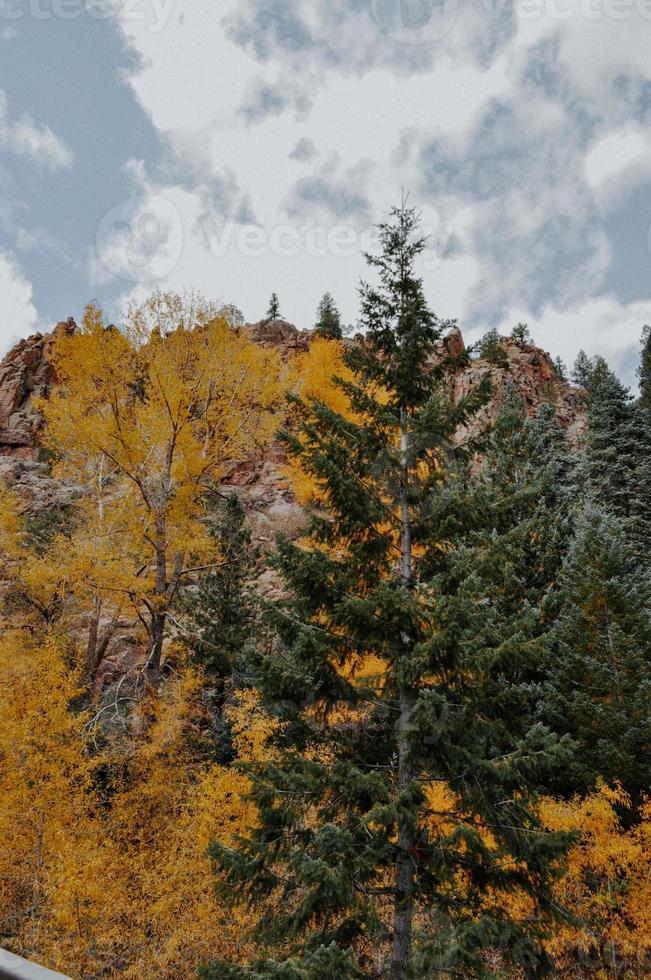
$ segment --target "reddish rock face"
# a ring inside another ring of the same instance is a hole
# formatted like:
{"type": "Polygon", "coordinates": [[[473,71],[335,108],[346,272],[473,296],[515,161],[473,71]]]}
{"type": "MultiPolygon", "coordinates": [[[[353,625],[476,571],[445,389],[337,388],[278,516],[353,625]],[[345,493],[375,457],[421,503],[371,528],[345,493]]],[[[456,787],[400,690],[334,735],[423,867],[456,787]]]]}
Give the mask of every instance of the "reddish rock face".
{"type": "Polygon", "coordinates": [[[494,419],[508,381],[512,381],[515,385],[527,415],[531,417],[542,403],[547,403],[554,408],[573,448],[577,448],[580,436],[586,425],[587,406],[584,392],[562,381],[557,372],[550,355],[532,344],[520,343],[511,337],[503,337],[502,344],[507,366],[501,367],[478,360],[473,361],[454,378],[453,393],[458,397],[466,395],[486,374],[490,373],[495,395],[492,401],[485,407],[477,418],[473,427],[479,430],[494,419]]]}
{"type": "Polygon", "coordinates": [[[41,417],[34,407],[33,400],[38,397],[46,397],[55,379],[49,353],[53,339],[62,332],[71,333],[77,328],[73,319],[57,324],[52,334],[37,334],[19,342],[4,358],[0,364],[0,454],[22,459],[36,459],[38,443],[38,434],[41,424],[41,417]]]}
{"type": "Polygon", "coordinates": [[[281,319],[273,321],[269,320],[262,320],[254,324],[246,324],[242,329],[253,342],[266,346],[277,348],[283,357],[290,356],[294,353],[306,351],[309,347],[310,334],[304,331],[300,331],[293,325],[281,319]]]}
{"type": "MultiPolygon", "coordinates": [[[[0,478],[37,483],[48,478],[47,466],[37,463],[41,417],[32,404],[35,397],[46,397],[56,381],[49,354],[53,340],[60,332],[71,333],[77,328],[73,319],[57,324],[52,334],[37,334],[18,343],[0,363],[0,478]]],[[[478,429],[494,418],[507,382],[513,380],[528,415],[533,415],[542,401],[553,405],[572,445],[576,446],[586,420],[585,394],[560,380],[549,354],[530,344],[520,343],[511,338],[501,338],[507,366],[499,367],[474,359],[452,379],[452,392],[459,397],[468,393],[487,372],[491,373],[495,394],[493,401],[485,407],[475,424],[478,429]]],[[[273,446],[262,460],[244,462],[225,475],[225,482],[256,498],[256,509],[263,505],[258,490],[264,489],[270,501],[275,501],[277,495],[271,485],[276,478],[282,483],[282,461],[278,457],[278,446],[273,446]]],[[[254,342],[278,349],[284,360],[308,350],[313,333],[299,330],[284,320],[263,320],[255,324],[248,324],[242,329],[254,342]]],[[[459,328],[453,328],[441,343],[449,355],[460,358],[466,351],[463,337],[459,328]]],[[[282,488],[283,503],[289,500],[287,489],[282,488]]],[[[345,343],[361,343],[364,338],[358,337],[345,343]]]]}

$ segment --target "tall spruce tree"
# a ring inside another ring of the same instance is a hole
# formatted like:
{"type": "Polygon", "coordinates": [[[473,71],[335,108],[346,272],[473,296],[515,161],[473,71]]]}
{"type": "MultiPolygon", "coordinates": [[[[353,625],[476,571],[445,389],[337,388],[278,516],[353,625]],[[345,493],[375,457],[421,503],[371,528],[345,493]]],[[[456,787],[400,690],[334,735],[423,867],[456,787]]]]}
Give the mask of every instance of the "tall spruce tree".
{"type": "Polygon", "coordinates": [[[637,372],[640,384],[640,393],[639,404],[647,414],[649,427],[651,427],[651,326],[644,325],[641,341],[642,345],[641,354],[641,362],[637,372]]]}
{"type": "Polygon", "coordinates": [[[237,495],[233,493],[226,496],[217,493],[210,499],[209,528],[219,550],[220,561],[217,566],[201,575],[196,584],[184,593],[183,604],[186,621],[186,632],[191,635],[190,644],[194,660],[206,668],[212,675],[224,679],[230,675],[253,633],[257,609],[251,585],[259,559],[259,550],[253,543],[242,505],[237,495]]]}
{"type": "Polygon", "coordinates": [[[272,759],[248,768],[259,823],[232,847],[214,843],[211,852],[220,871],[222,895],[247,904],[257,917],[258,960],[247,967],[218,963],[203,972],[209,978],[277,977],[286,980],[330,980],[367,976],[402,980],[436,975],[493,976],[486,951],[499,946],[503,962],[516,962],[533,977],[547,969],[539,942],[556,910],[550,886],[569,841],[567,835],[544,833],[536,815],[533,790],[565,751],[542,725],[528,725],[521,705],[531,696],[521,676],[528,652],[528,636],[486,599],[486,582],[504,557],[503,537],[485,532],[495,519],[487,486],[472,481],[466,468],[473,446],[459,447],[457,433],[470,424],[490,394],[487,382],[456,403],[450,401],[446,361],[432,354],[445,326],[430,313],[413,263],[424,246],[415,212],[403,205],[380,230],[381,255],[366,257],[379,276],[379,286],[361,288],[366,342],[346,353],[355,380],[341,383],[354,408],[354,420],[340,416],[317,401],[293,400],[296,429],[284,437],[290,452],[322,486],[328,510],[313,514],[306,539],[298,543],[280,539],[276,561],[293,599],[269,612],[277,637],[275,650],[257,656],[254,666],[260,697],[280,722],[272,759]],[[531,901],[531,916],[514,922],[499,896],[519,888],[531,901]]]}
{"type": "Polygon", "coordinates": [[[603,361],[599,361],[591,377],[589,392],[588,427],[584,442],[584,450],[578,472],[579,482],[585,498],[614,516],[625,522],[625,528],[638,560],[648,567],[651,557],[651,425],[642,400],[634,404],[629,391],[607,367],[603,361]]]}
{"type": "Polygon", "coordinates": [[[641,573],[622,522],[589,504],[578,522],[577,532],[560,577],[561,607],[551,637],[553,644],[543,714],[559,732],[569,733],[579,746],[561,783],[569,793],[592,788],[600,777],[608,782],[619,781],[637,802],[651,783],[651,618],[649,614],[649,585],[641,573]]]}
{"type": "Polygon", "coordinates": [[[325,339],[332,339],[341,340],[343,335],[342,333],[341,318],[338,309],[334,300],[329,292],[324,295],[319,304],[317,311],[317,321],[315,328],[318,334],[325,339]]]}
{"type": "Polygon", "coordinates": [[[553,613],[551,602],[573,527],[572,507],[575,494],[574,475],[575,463],[556,413],[550,405],[541,404],[534,417],[527,419],[515,386],[510,381],[506,387],[487,448],[481,478],[487,481],[498,505],[495,513],[500,515],[500,530],[509,544],[509,560],[503,568],[511,574],[510,588],[501,583],[499,601],[506,611],[508,606],[516,613],[528,606],[538,618],[538,632],[544,632],[553,613]]]}
{"type": "Polygon", "coordinates": [[[280,305],[278,295],[274,292],[272,294],[266,316],[268,321],[276,322],[280,317],[280,305]]]}
{"type": "Polygon", "coordinates": [[[628,519],[631,511],[631,493],[636,462],[636,448],[632,422],[631,397],[628,390],[611,371],[607,369],[597,380],[593,375],[590,381],[590,398],[588,412],[588,425],[579,473],[579,478],[585,495],[595,503],[621,519],[628,519]]]}

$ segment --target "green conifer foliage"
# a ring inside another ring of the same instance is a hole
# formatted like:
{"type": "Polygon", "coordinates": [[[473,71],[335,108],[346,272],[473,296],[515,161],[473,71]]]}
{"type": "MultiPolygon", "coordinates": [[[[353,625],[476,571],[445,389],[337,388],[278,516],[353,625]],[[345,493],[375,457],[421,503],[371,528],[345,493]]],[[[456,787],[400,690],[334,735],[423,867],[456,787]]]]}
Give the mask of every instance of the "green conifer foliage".
{"type": "Polygon", "coordinates": [[[279,300],[278,295],[274,292],[271,297],[266,316],[267,320],[275,322],[281,317],[279,300]]]}
{"type": "Polygon", "coordinates": [[[341,340],[343,335],[342,333],[341,318],[334,300],[330,293],[326,293],[320,301],[317,311],[317,322],[315,328],[318,334],[325,339],[332,339],[341,340]]]}
{"type": "Polygon", "coordinates": [[[580,483],[587,498],[624,520],[630,516],[633,473],[636,465],[635,441],[630,393],[610,370],[597,381],[592,377],[588,415],[588,426],[579,474],[580,483]]]}
{"type": "Polygon", "coordinates": [[[260,961],[245,968],[216,964],[205,971],[205,977],[345,978],[367,976],[399,980],[437,975],[493,976],[485,952],[499,946],[503,962],[519,963],[532,976],[544,974],[547,964],[538,941],[558,912],[549,890],[569,837],[543,832],[535,813],[533,789],[566,753],[544,725],[526,723],[531,691],[525,675],[529,646],[526,619],[506,621],[485,590],[506,552],[489,488],[468,475],[474,443],[459,446],[454,436],[473,419],[491,393],[487,380],[459,402],[450,401],[446,362],[431,355],[446,325],[430,313],[413,263],[424,246],[415,212],[402,206],[380,230],[381,255],[367,257],[380,282],[362,287],[362,315],[367,342],[346,355],[355,380],[343,384],[357,413],[353,422],[316,401],[293,400],[297,428],[284,436],[289,450],[324,488],[328,511],[314,513],[306,538],[297,544],[281,538],[276,561],[293,599],[268,611],[276,636],[274,649],[260,652],[252,665],[260,695],[280,723],[273,760],[249,767],[260,823],[233,848],[213,844],[223,897],[247,902],[256,916],[260,961]],[[515,887],[532,896],[533,912],[528,921],[512,922],[497,896],[515,887]],[[444,786],[452,801],[444,805],[435,794],[444,786]]]}
{"type": "Polygon", "coordinates": [[[497,329],[491,328],[480,340],[477,345],[477,350],[479,357],[498,367],[504,368],[508,368],[508,359],[502,343],[502,339],[497,329]]]}
{"type": "Polygon", "coordinates": [[[502,572],[510,574],[510,587],[502,581],[499,601],[506,612],[507,608],[517,614],[527,606],[537,618],[536,632],[544,632],[553,613],[553,598],[559,571],[571,537],[573,524],[572,509],[575,496],[574,476],[575,462],[555,411],[550,405],[542,404],[533,418],[526,418],[514,384],[509,381],[492,431],[481,478],[487,481],[499,505],[500,529],[509,548],[502,572]]]}
{"type": "Polygon", "coordinates": [[[554,652],[550,660],[544,716],[560,732],[569,733],[579,746],[563,781],[568,793],[591,787],[601,778],[610,783],[617,781],[638,801],[651,784],[651,620],[649,616],[649,591],[628,540],[624,523],[590,505],[578,521],[577,534],[568,555],[560,580],[561,608],[552,636],[554,652]]]}
{"type": "Polygon", "coordinates": [[[233,756],[229,729],[223,717],[223,709],[231,690],[241,684],[247,645],[252,642],[258,623],[258,605],[252,590],[252,582],[259,564],[259,553],[252,540],[243,509],[237,495],[222,496],[216,493],[210,501],[210,529],[215,538],[219,559],[215,568],[205,571],[194,585],[184,591],[181,604],[183,635],[193,660],[205,669],[205,701],[211,720],[211,753],[221,762],[230,762],[233,756]]]}
{"type": "Polygon", "coordinates": [[[531,343],[532,341],[530,330],[527,323],[518,322],[511,332],[511,337],[517,341],[518,343],[523,345],[531,343]]]}
{"type": "Polygon", "coordinates": [[[640,397],[639,401],[641,406],[647,414],[649,427],[651,428],[651,326],[645,325],[642,336],[641,362],[637,372],[640,384],[640,397]]]}
{"type": "Polygon", "coordinates": [[[628,390],[604,364],[600,363],[591,377],[588,425],[582,457],[578,472],[579,485],[586,499],[623,521],[635,554],[645,566],[651,561],[651,425],[642,399],[634,403],[628,390]]]}

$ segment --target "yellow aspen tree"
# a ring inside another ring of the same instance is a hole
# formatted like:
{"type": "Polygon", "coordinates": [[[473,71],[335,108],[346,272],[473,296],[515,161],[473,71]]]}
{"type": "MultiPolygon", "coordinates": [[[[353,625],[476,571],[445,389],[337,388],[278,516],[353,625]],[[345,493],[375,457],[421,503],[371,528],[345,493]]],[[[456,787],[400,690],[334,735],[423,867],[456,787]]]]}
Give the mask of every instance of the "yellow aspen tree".
{"type": "Polygon", "coordinates": [[[100,814],[93,783],[94,761],[86,754],[85,715],[71,713],[69,704],[79,693],[78,677],[69,668],[59,644],[51,636],[35,642],[26,631],[5,631],[0,639],[0,927],[5,947],[75,976],[87,976],[111,959],[118,941],[112,910],[116,890],[114,870],[118,860],[102,832],[100,814]]]}
{"type": "MultiPolygon", "coordinates": [[[[342,388],[335,383],[335,378],[339,377],[348,381],[354,380],[352,373],[344,361],[345,347],[341,342],[316,336],[312,341],[309,350],[297,357],[292,365],[290,384],[304,399],[318,401],[347,418],[353,414],[348,398],[342,388]]],[[[299,503],[305,505],[318,499],[319,495],[319,487],[317,482],[292,461],[287,464],[287,473],[295,496],[299,503]]]]}
{"type": "MultiPolygon", "coordinates": [[[[125,786],[114,798],[110,820],[112,838],[126,855],[130,874],[131,908],[138,911],[132,918],[130,930],[132,954],[123,975],[134,980],[153,980],[160,977],[195,977],[198,966],[212,956],[216,949],[243,962],[253,951],[244,939],[250,922],[246,910],[225,908],[217,898],[208,846],[216,838],[228,844],[256,822],[255,806],[247,798],[249,780],[238,768],[207,764],[191,752],[200,676],[189,672],[165,687],[162,697],[150,703],[156,716],[145,737],[134,744],[134,755],[125,769],[125,786]]],[[[274,728],[273,720],[259,708],[254,692],[241,691],[228,713],[238,759],[260,758],[269,753],[268,740],[274,728]]]]}
{"type": "Polygon", "coordinates": [[[58,338],[52,354],[59,385],[50,399],[40,403],[46,419],[45,442],[57,457],[56,471],[88,486],[101,477],[105,487],[104,516],[109,505],[121,507],[122,519],[110,535],[128,560],[130,580],[101,586],[100,591],[127,596],[148,635],[147,666],[154,681],[158,676],[167,617],[184,577],[212,566],[217,559],[203,520],[205,488],[219,480],[225,464],[260,451],[273,438],[281,396],[278,353],[258,347],[222,319],[206,320],[195,312],[194,326],[185,319],[177,329],[143,331],[149,320],[133,309],[124,332],[105,326],[101,311],[90,305],[78,334],[58,338]]]}
{"type": "Polygon", "coordinates": [[[577,958],[590,968],[603,970],[604,975],[647,976],[651,960],[651,805],[648,801],[641,806],[635,823],[629,830],[622,825],[619,814],[630,808],[630,800],[620,788],[604,786],[587,796],[567,801],[549,799],[543,800],[542,813],[546,824],[552,831],[581,826],[582,837],[569,853],[567,871],[556,887],[558,899],[572,907],[584,924],[579,928],[566,927],[559,931],[550,947],[560,970],[573,974],[577,958]]]}

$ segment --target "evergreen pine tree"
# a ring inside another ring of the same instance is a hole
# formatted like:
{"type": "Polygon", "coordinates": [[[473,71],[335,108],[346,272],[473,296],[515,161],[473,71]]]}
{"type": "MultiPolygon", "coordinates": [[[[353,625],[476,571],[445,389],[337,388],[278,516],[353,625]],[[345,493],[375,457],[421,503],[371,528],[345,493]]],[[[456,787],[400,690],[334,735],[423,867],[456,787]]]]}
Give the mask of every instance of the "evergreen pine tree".
{"type": "Polygon", "coordinates": [[[623,521],[631,544],[638,559],[646,565],[651,561],[651,426],[642,400],[634,403],[628,390],[601,359],[593,363],[593,372],[589,378],[590,394],[587,431],[584,440],[584,450],[578,470],[578,481],[584,498],[623,521]]]}
{"type": "Polygon", "coordinates": [[[490,394],[487,382],[455,404],[449,400],[445,361],[431,356],[445,326],[430,313],[412,265],[425,243],[417,237],[417,214],[403,206],[380,231],[382,255],[366,258],[379,274],[379,287],[362,287],[362,316],[367,343],[346,353],[355,380],[341,383],[356,414],[352,421],[318,403],[293,399],[297,428],[284,437],[290,451],[323,487],[328,513],[314,512],[306,539],[298,543],[280,539],[277,561],[293,599],[269,612],[277,637],[275,649],[255,658],[256,686],[280,723],[274,758],[249,768],[260,822],[232,848],[214,843],[211,854],[221,870],[223,895],[247,903],[258,916],[259,961],[248,967],[218,963],[204,972],[205,977],[338,978],[373,976],[399,980],[435,975],[492,976],[484,952],[499,945],[505,962],[518,962],[532,977],[546,971],[538,940],[557,911],[549,891],[557,862],[568,846],[567,835],[544,833],[532,805],[533,789],[564,752],[543,725],[528,726],[521,708],[531,695],[522,677],[529,639],[486,598],[486,582],[504,557],[503,537],[486,533],[494,521],[489,491],[469,478],[466,465],[473,446],[460,447],[454,437],[473,419],[490,394]],[[517,888],[530,896],[531,915],[514,922],[499,899],[501,892],[517,888]]]}
{"type": "Polygon", "coordinates": [[[553,361],[554,367],[559,379],[564,383],[568,381],[568,377],[566,365],[560,356],[556,356],[553,361]]]}
{"type": "Polygon", "coordinates": [[[317,311],[317,322],[315,328],[318,334],[325,339],[331,339],[342,340],[342,335],[341,318],[334,300],[330,293],[326,293],[320,301],[317,311]]]}
{"type": "Polygon", "coordinates": [[[191,652],[192,660],[203,667],[205,672],[206,705],[212,720],[212,752],[222,763],[232,758],[229,731],[223,717],[223,709],[230,691],[241,683],[246,649],[256,632],[258,608],[251,586],[259,561],[258,550],[252,542],[242,506],[236,494],[225,496],[215,494],[210,503],[210,530],[215,539],[220,561],[217,566],[201,575],[196,584],[185,590],[181,602],[185,641],[191,652]]]}
{"type": "Polygon", "coordinates": [[[633,470],[631,476],[630,499],[630,536],[635,556],[647,570],[651,567],[651,419],[642,399],[631,408],[630,427],[633,457],[633,470]]]}
{"type": "Polygon", "coordinates": [[[511,332],[511,337],[516,340],[519,344],[523,344],[531,343],[531,333],[527,323],[518,322],[511,332]]]}
{"type": "Polygon", "coordinates": [[[645,325],[642,335],[642,341],[641,362],[637,372],[640,384],[640,394],[639,403],[647,415],[649,427],[651,428],[651,326],[645,325]]]}
{"type": "Polygon", "coordinates": [[[631,494],[636,463],[636,438],[630,393],[611,371],[601,369],[598,379],[593,372],[588,379],[590,395],[588,414],[588,425],[579,472],[579,480],[586,497],[615,516],[626,520],[631,514],[631,494]]]}
{"type": "Polygon", "coordinates": [[[556,413],[550,405],[542,404],[533,418],[526,419],[521,402],[513,383],[509,382],[497,415],[485,457],[482,479],[487,480],[499,505],[501,529],[509,543],[509,561],[504,568],[516,573],[509,588],[500,586],[500,603],[518,612],[528,605],[539,619],[537,632],[545,631],[551,612],[550,602],[572,531],[572,505],[575,493],[574,478],[575,463],[556,413]]]}
{"type": "Polygon", "coordinates": [[[279,300],[278,295],[274,292],[271,297],[266,317],[270,321],[275,322],[281,317],[279,300]]]}
{"type": "Polygon", "coordinates": [[[610,373],[607,363],[602,357],[598,356],[591,358],[587,356],[584,350],[581,350],[577,356],[573,368],[571,377],[574,384],[585,389],[590,395],[599,382],[610,373]]]}
{"type": "Polygon", "coordinates": [[[479,357],[498,367],[504,368],[508,367],[508,359],[502,343],[502,338],[497,329],[492,328],[481,338],[477,345],[477,350],[479,357]]]}
{"type": "Polygon", "coordinates": [[[560,732],[569,733],[578,746],[562,784],[569,793],[589,789],[601,778],[610,783],[617,781],[638,801],[651,783],[651,619],[648,611],[649,590],[639,570],[622,522],[590,505],[582,515],[560,579],[561,607],[552,635],[553,645],[543,715],[560,732]]]}

